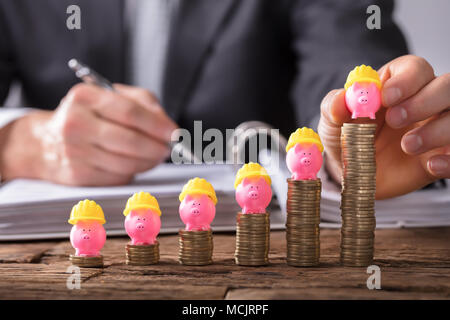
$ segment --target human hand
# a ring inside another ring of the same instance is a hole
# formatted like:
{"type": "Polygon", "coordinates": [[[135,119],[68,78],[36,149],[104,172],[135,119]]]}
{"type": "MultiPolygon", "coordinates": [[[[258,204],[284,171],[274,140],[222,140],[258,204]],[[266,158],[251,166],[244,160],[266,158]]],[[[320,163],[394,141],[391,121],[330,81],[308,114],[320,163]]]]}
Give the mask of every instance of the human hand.
{"type": "MultiPolygon", "coordinates": [[[[382,103],[385,108],[381,108],[376,115],[377,130],[375,143],[377,167],[377,187],[376,198],[380,199],[398,196],[418,189],[440,178],[450,178],[450,73],[436,77],[432,68],[426,60],[417,56],[407,55],[393,60],[385,65],[378,71],[383,85],[382,94],[382,103]]],[[[345,93],[343,89],[331,91],[323,100],[321,106],[321,116],[318,130],[325,148],[327,169],[336,181],[340,181],[342,173],[341,160],[340,137],[341,127],[344,122],[374,122],[366,119],[351,120],[350,115],[345,106],[345,93]]]]}
{"type": "Polygon", "coordinates": [[[110,91],[90,85],[78,84],[69,91],[55,111],[37,111],[17,120],[8,128],[8,132],[5,136],[1,162],[3,179],[9,179],[22,177],[43,179],[70,185],[112,185],[128,183],[135,174],[149,169],[164,161],[170,153],[168,146],[172,131],[178,127],[166,114],[154,96],[144,89],[123,85],[114,85],[117,92],[110,91]]]}

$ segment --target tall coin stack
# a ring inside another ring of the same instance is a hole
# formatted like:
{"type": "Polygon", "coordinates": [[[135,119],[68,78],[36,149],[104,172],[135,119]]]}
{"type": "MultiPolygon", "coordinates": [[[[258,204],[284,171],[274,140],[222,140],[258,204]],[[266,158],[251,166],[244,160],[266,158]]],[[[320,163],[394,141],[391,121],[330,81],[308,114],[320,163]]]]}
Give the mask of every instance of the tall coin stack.
{"type": "Polygon", "coordinates": [[[150,245],[135,245],[127,244],[126,249],[126,264],[131,265],[138,265],[142,266],[156,264],[159,262],[160,255],[159,254],[159,244],[157,240],[154,244],[150,245]]]}
{"type": "Polygon", "coordinates": [[[342,162],[343,167],[342,180],[341,207],[342,220],[341,237],[341,263],[346,266],[367,266],[372,263],[374,251],[374,232],[376,225],[374,204],[376,187],[376,169],[374,140],[376,128],[376,124],[366,124],[344,123],[341,134],[342,162]]]}
{"type": "Polygon", "coordinates": [[[268,255],[270,247],[270,222],[269,213],[252,213],[244,214],[240,212],[237,214],[236,237],[235,262],[237,265],[250,266],[259,266],[268,264],[268,255]]]}
{"type": "Polygon", "coordinates": [[[200,231],[192,231],[180,230],[179,233],[180,236],[179,241],[179,263],[185,265],[207,265],[212,263],[213,245],[212,230],[200,231]]]}
{"type": "Polygon", "coordinates": [[[321,184],[321,179],[311,180],[293,180],[287,178],[288,186],[286,230],[287,250],[287,265],[303,267],[310,266],[315,266],[319,264],[320,250],[320,228],[319,230],[320,216],[321,184]]]}
{"type": "Polygon", "coordinates": [[[82,256],[70,255],[69,259],[73,265],[80,267],[89,268],[102,268],[103,266],[103,256],[91,256],[93,257],[86,256],[82,256]]]}

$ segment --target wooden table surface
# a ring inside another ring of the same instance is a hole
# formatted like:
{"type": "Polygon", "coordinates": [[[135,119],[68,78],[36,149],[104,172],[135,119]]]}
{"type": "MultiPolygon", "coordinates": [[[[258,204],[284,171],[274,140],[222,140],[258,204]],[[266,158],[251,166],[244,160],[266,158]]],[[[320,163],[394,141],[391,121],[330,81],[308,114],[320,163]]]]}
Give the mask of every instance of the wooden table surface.
{"type": "Polygon", "coordinates": [[[0,243],[0,299],[450,299],[450,228],[421,228],[417,229],[393,229],[376,231],[375,264],[381,268],[381,290],[369,290],[366,285],[368,275],[365,268],[352,268],[339,266],[339,230],[321,229],[321,263],[319,267],[309,268],[288,267],[285,262],[285,233],[280,231],[271,233],[270,265],[265,267],[243,267],[235,265],[233,257],[235,242],[234,234],[214,234],[214,265],[195,267],[178,265],[178,235],[159,236],[161,259],[160,264],[146,267],[128,266],[124,264],[125,247],[128,238],[109,238],[102,252],[105,259],[105,269],[81,269],[81,289],[67,290],[68,269],[70,265],[68,255],[74,251],[68,241],[49,241],[14,243],[0,243]]]}

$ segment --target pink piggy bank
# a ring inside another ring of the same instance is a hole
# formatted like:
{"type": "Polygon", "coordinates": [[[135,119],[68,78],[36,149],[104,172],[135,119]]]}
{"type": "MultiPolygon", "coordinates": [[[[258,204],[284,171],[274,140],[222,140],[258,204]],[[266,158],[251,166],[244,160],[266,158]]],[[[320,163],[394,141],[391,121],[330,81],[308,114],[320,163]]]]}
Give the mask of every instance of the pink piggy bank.
{"type": "Polygon", "coordinates": [[[203,194],[189,194],[185,196],[185,197],[181,203],[180,202],[179,212],[181,219],[186,226],[185,231],[199,231],[210,230],[210,226],[215,216],[215,211],[216,211],[214,202],[207,195],[203,194]]]}
{"type": "Polygon", "coordinates": [[[106,233],[104,228],[100,222],[93,220],[80,220],[72,227],[70,235],[70,239],[72,246],[76,249],[75,256],[99,256],[102,248],[106,240],[106,233]]]}
{"type": "Polygon", "coordinates": [[[317,179],[317,173],[320,169],[323,162],[323,158],[321,153],[317,145],[312,143],[297,143],[294,147],[290,148],[287,154],[286,160],[288,168],[292,174],[291,178],[294,180],[312,180],[317,179]]]}
{"type": "Polygon", "coordinates": [[[270,203],[272,196],[272,191],[270,186],[263,177],[250,177],[248,178],[244,178],[241,183],[237,186],[236,191],[236,200],[242,209],[242,213],[246,214],[251,213],[266,213],[266,208],[270,203]]]}
{"type": "Polygon", "coordinates": [[[355,82],[346,90],[345,97],[346,105],[348,109],[352,115],[352,119],[363,117],[368,117],[371,119],[375,119],[375,113],[379,110],[381,103],[381,93],[375,83],[371,82],[355,82]]]}
{"type": "Polygon", "coordinates": [[[156,238],[159,233],[161,225],[161,222],[159,214],[150,209],[145,209],[143,210],[134,210],[129,213],[126,217],[124,222],[126,231],[131,239],[131,245],[150,245],[155,244],[156,238]]]}

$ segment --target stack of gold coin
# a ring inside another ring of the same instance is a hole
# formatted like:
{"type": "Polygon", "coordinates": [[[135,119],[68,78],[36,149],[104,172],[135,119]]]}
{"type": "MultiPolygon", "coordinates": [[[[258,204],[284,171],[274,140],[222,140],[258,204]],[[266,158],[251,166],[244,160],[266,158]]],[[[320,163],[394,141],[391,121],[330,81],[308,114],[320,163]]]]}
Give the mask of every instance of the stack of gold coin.
{"type": "Polygon", "coordinates": [[[253,266],[268,265],[268,256],[270,245],[270,222],[269,213],[252,213],[244,214],[240,212],[237,215],[236,238],[235,261],[236,264],[246,266],[253,266]]]}
{"type": "Polygon", "coordinates": [[[202,231],[192,231],[180,230],[179,233],[180,236],[179,241],[179,263],[185,265],[207,265],[212,263],[213,245],[212,230],[202,231]]]}
{"type": "Polygon", "coordinates": [[[89,268],[96,268],[103,267],[103,256],[99,255],[100,256],[82,256],[70,255],[69,259],[73,265],[80,267],[89,268]]]}
{"type": "Polygon", "coordinates": [[[321,179],[311,180],[297,180],[287,179],[288,185],[287,210],[286,232],[287,248],[287,265],[303,267],[310,266],[315,266],[319,264],[320,252],[320,229],[319,231],[320,217],[321,183],[321,179]]]}
{"type": "Polygon", "coordinates": [[[376,128],[376,124],[367,124],[345,123],[342,128],[341,137],[342,159],[343,170],[342,176],[341,211],[342,217],[341,240],[341,261],[343,265],[350,266],[367,266],[372,263],[374,251],[374,232],[376,225],[374,204],[376,188],[376,172],[375,149],[374,143],[376,128]]]}
{"type": "Polygon", "coordinates": [[[142,266],[156,264],[159,262],[159,244],[157,240],[153,245],[136,245],[126,244],[126,264],[131,265],[142,266]]]}

